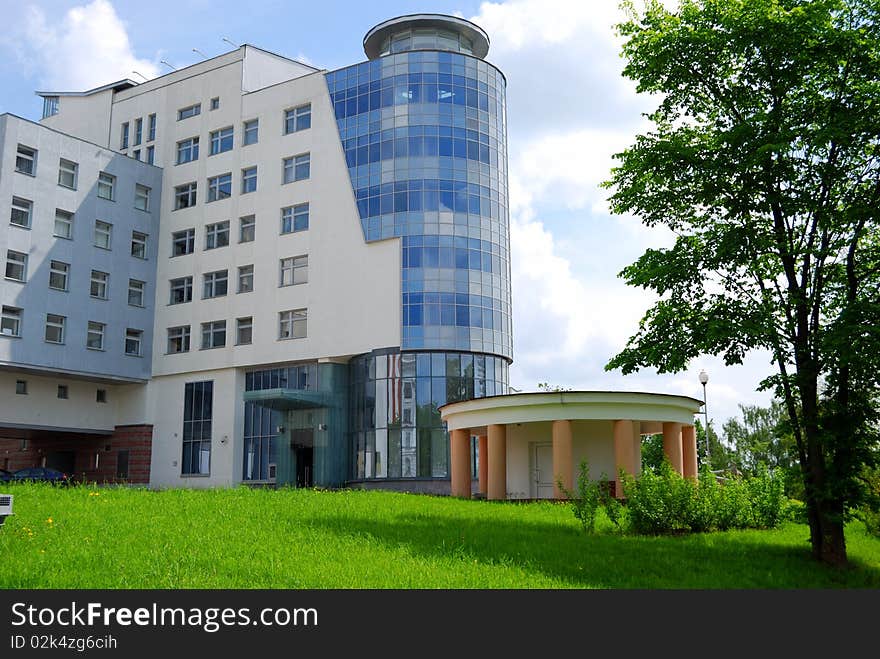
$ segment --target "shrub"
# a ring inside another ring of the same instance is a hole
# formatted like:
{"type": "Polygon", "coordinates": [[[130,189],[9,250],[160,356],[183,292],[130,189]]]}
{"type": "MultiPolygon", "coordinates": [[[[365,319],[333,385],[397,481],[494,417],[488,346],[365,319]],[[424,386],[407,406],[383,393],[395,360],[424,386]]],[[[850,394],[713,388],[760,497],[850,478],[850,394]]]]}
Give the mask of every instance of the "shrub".
{"type": "Polygon", "coordinates": [[[695,532],[706,532],[717,529],[719,500],[721,495],[718,483],[708,464],[700,472],[698,485],[694,489],[694,494],[689,512],[688,519],[690,529],[695,532]]]}
{"type": "Polygon", "coordinates": [[[629,526],[634,532],[644,534],[656,534],[676,532],[689,529],[690,515],[694,493],[694,485],[674,472],[667,460],[656,472],[649,468],[644,470],[638,479],[627,477],[623,480],[628,512],[629,526]]]}
{"type": "Polygon", "coordinates": [[[777,527],[785,517],[786,499],[784,492],[785,485],[783,478],[772,476],[765,465],[761,464],[758,468],[757,474],[746,482],[746,486],[752,514],[751,525],[757,528],[767,529],[777,527]]]}
{"type": "Polygon", "coordinates": [[[875,467],[874,469],[865,468],[863,475],[868,487],[866,499],[860,509],[860,516],[869,534],[880,538],[880,468],[875,467]]]}
{"type": "Polygon", "coordinates": [[[557,480],[557,484],[560,490],[571,500],[570,504],[575,516],[581,523],[584,533],[594,533],[596,514],[603,497],[600,483],[589,480],[589,463],[584,459],[579,465],[576,492],[572,493],[563,486],[561,480],[557,480]]]}

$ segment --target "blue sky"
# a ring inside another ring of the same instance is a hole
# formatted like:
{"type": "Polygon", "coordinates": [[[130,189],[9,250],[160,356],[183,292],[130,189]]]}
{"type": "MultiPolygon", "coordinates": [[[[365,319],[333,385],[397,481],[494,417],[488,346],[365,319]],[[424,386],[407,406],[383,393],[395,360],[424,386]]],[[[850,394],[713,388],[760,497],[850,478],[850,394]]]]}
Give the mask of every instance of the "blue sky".
{"type": "Polygon", "coordinates": [[[655,391],[703,397],[697,374],[704,368],[709,374],[708,411],[716,427],[738,412],[737,404],[768,404],[769,395],[754,391],[759,381],[772,371],[767,353],[752,355],[743,366],[725,367],[714,357],[697,358],[683,373],[660,376],[650,370],[627,376],[603,372],[604,363],[624,345],[653,299],[646,292],[626,287],[616,274],[650,246],[670,245],[670,235],[661,229],[646,229],[635,218],[610,216],[600,182],[608,178],[613,156],[647,128],[641,113],[652,110],[652,100],[636,95],[633,84],[619,76],[623,65],[613,26],[620,18],[617,0],[511,0],[507,2],[348,2],[294,3],[287,0],[251,0],[247,3],[204,0],[134,2],[127,0],[24,0],[4,7],[5,26],[0,42],[0,110],[36,120],[42,107],[34,89],[81,90],[140,73],[149,78],[169,71],[161,59],[178,68],[201,60],[194,48],[212,57],[230,49],[221,36],[240,44],[245,42],[331,70],[363,60],[362,37],[373,25],[397,15],[422,12],[456,14],[477,22],[489,33],[491,44],[487,59],[505,72],[508,80],[508,104],[515,361],[511,371],[511,386],[528,392],[544,381],[577,389],[655,391]]]}

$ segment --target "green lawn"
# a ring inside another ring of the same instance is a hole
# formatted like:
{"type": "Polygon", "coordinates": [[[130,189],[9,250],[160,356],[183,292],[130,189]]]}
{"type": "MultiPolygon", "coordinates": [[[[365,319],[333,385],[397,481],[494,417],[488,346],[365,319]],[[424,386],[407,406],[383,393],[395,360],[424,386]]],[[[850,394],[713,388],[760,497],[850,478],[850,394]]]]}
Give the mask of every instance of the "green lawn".
{"type": "Polygon", "coordinates": [[[847,543],[853,567],[842,571],[823,567],[810,559],[807,526],[790,523],[775,531],[742,531],[672,537],[639,537],[614,534],[605,518],[600,518],[597,535],[585,537],[566,504],[503,504],[381,492],[235,489],[209,491],[132,489],[4,485],[1,490],[15,494],[15,514],[0,531],[0,588],[722,588],[880,588],[880,540],[869,536],[858,521],[848,527],[847,543]]]}

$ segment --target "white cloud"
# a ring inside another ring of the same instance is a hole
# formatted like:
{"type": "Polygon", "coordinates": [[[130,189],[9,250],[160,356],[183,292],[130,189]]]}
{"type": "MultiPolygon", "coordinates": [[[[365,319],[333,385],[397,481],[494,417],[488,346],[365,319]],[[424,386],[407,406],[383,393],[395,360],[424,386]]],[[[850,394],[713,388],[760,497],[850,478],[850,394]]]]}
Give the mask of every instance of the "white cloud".
{"type": "Polygon", "coordinates": [[[57,20],[49,16],[40,8],[31,5],[26,13],[24,27],[26,53],[20,53],[22,58],[35,62],[41,84],[49,91],[82,91],[132,76],[132,71],[137,71],[148,78],[156,77],[159,73],[157,65],[135,55],[124,24],[109,0],[93,0],[90,4],[73,7],[57,20]]]}

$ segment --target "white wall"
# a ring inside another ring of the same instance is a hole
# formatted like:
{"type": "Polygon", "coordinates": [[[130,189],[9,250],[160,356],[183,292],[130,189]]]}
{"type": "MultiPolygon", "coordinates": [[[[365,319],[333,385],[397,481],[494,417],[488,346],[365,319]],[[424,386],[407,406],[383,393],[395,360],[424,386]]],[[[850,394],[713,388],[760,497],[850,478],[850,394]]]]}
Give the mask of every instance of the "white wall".
{"type": "Polygon", "coordinates": [[[110,128],[110,112],[114,94],[112,88],[86,96],[59,96],[58,114],[42,119],[40,123],[45,126],[68,134],[101,146],[112,148],[119,145],[112,144],[110,128]]]}
{"type": "Polygon", "coordinates": [[[314,68],[302,64],[249,45],[244,45],[245,55],[241,90],[248,92],[252,92],[282,82],[294,79],[315,72],[314,68]]]}

